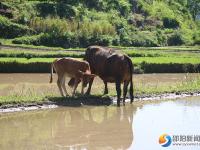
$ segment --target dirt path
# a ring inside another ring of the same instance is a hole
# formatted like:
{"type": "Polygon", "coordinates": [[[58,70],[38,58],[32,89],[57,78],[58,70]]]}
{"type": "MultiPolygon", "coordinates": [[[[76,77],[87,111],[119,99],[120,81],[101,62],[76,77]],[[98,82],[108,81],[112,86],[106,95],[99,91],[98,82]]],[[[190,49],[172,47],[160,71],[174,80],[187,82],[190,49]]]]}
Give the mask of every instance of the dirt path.
{"type": "MultiPolygon", "coordinates": [[[[0,50],[7,50],[12,49],[12,50],[14,49],[19,50],[23,50],[38,51],[49,51],[60,52],[64,52],[64,51],[68,52],[72,52],[85,53],[85,52],[84,50],[76,49],[62,49],[58,50],[60,49],[57,50],[53,49],[53,46],[51,50],[50,46],[49,48],[38,48],[26,47],[18,45],[0,45],[0,50]]],[[[111,48],[117,51],[121,51],[121,49],[117,48],[111,48]]]]}
{"type": "Polygon", "coordinates": [[[36,48],[26,47],[20,46],[6,45],[0,45],[0,50],[12,49],[13,51],[13,49],[18,50],[23,50],[38,51],[48,51],[61,52],[65,51],[69,52],[73,52],[84,53],[84,52],[85,51],[81,50],[76,49],[78,50],[74,49],[72,50],[66,49],[54,50],[50,48],[36,48]]]}

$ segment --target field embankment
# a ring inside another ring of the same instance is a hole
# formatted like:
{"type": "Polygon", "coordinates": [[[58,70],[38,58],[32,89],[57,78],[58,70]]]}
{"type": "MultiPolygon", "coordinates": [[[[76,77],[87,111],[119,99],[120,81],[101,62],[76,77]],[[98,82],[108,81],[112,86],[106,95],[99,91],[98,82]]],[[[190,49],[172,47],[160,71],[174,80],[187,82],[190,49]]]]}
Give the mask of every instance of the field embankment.
{"type": "MultiPolygon", "coordinates": [[[[120,52],[124,53],[131,57],[134,65],[134,71],[137,73],[188,73],[186,72],[192,73],[196,73],[200,71],[200,46],[191,46],[187,47],[152,47],[146,48],[142,47],[138,48],[130,47],[129,48],[125,47],[111,47],[116,49],[120,52]]],[[[55,48],[52,50],[47,50],[51,48],[47,48],[43,49],[34,46],[30,49],[22,48],[23,49],[17,48],[18,49],[10,48],[10,49],[2,47],[0,51],[0,72],[5,73],[13,73],[11,72],[20,73],[26,73],[31,72],[42,73],[46,73],[50,71],[50,65],[54,59],[64,57],[71,57],[79,59],[83,59],[84,55],[84,49],[63,49],[55,48]]]]}

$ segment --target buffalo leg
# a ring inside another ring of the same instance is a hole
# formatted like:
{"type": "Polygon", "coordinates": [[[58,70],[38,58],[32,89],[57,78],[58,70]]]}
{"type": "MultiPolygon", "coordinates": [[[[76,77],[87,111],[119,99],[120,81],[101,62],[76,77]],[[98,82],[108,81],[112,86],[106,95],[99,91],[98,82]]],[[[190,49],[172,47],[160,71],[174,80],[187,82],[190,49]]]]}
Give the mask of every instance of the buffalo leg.
{"type": "Polygon", "coordinates": [[[107,83],[108,82],[104,81],[105,88],[104,91],[104,95],[107,94],[108,94],[108,90],[107,83]]]}
{"type": "Polygon", "coordinates": [[[120,104],[121,92],[121,85],[120,80],[116,80],[116,84],[117,98],[117,105],[119,108],[120,104]]]}
{"type": "Polygon", "coordinates": [[[84,85],[82,80],[81,94],[83,95],[84,93],[84,85]]]}
{"type": "Polygon", "coordinates": [[[91,79],[89,83],[88,91],[87,89],[86,95],[89,95],[91,91],[91,89],[93,82],[94,79],[91,79]]]}
{"type": "Polygon", "coordinates": [[[130,82],[124,81],[123,92],[123,105],[125,105],[125,101],[127,92],[128,84],[130,82]]]}
{"type": "Polygon", "coordinates": [[[130,99],[131,99],[130,103],[132,103],[134,99],[134,96],[133,91],[134,93],[133,88],[133,83],[131,79],[130,84],[130,91],[129,89],[130,95],[130,99]]]}

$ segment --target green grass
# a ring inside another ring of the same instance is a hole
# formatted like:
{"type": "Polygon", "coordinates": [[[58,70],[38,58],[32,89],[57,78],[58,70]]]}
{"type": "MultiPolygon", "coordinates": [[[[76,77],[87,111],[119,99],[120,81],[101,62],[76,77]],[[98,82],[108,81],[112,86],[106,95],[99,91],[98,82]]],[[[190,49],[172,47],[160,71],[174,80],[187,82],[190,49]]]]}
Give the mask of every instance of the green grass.
{"type": "Polygon", "coordinates": [[[126,54],[131,57],[200,57],[200,50],[199,53],[192,52],[188,51],[182,51],[178,50],[178,51],[173,50],[169,51],[155,50],[123,50],[122,52],[126,54]]]}
{"type": "Polygon", "coordinates": [[[173,46],[157,47],[112,47],[115,48],[125,50],[158,50],[163,51],[167,50],[174,51],[192,51],[197,50],[195,51],[200,51],[200,46],[196,45],[198,46],[173,46]]]}
{"type": "MultiPolygon", "coordinates": [[[[200,72],[200,51],[197,50],[198,46],[191,47],[187,47],[183,46],[185,47],[160,47],[159,50],[154,50],[155,48],[144,48],[136,50],[132,50],[127,47],[122,50],[122,53],[126,53],[129,57],[130,56],[135,66],[136,70],[135,72],[142,73],[164,73],[166,72],[171,73],[196,72],[200,72]],[[191,49],[195,51],[185,50],[179,50],[181,49],[191,49]],[[169,51],[161,49],[170,49],[169,51]],[[178,50],[173,49],[175,48],[178,50]]],[[[40,51],[34,50],[14,49],[2,49],[0,52],[0,67],[1,65],[0,71],[3,72],[46,72],[48,69],[52,61],[57,58],[67,57],[71,57],[81,59],[84,57],[84,53],[73,51],[58,51],[38,50],[40,51]],[[38,69],[36,68],[41,67],[38,69]]]]}
{"type": "Polygon", "coordinates": [[[31,50],[18,50],[9,49],[5,50],[1,50],[0,53],[0,57],[10,57],[25,58],[23,57],[28,58],[40,58],[38,57],[47,58],[54,58],[67,57],[80,58],[84,56],[84,53],[73,52],[63,51],[53,52],[55,51],[40,51],[40,52],[33,50],[35,51],[31,50]]]}
{"type": "Polygon", "coordinates": [[[200,91],[200,78],[198,77],[199,78],[195,78],[192,80],[186,80],[179,83],[171,84],[162,83],[155,85],[157,84],[151,85],[147,83],[139,84],[137,89],[136,90],[136,94],[141,95],[147,95],[156,94],[171,93],[188,92],[196,92],[200,91]]]}
{"type": "MultiPolygon", "coordinates": [[[[184,51],[180,50],[183,47],[177,47],[177,49],[172,48],[174,47],[167,48],[169,47],[158,48],[154,47],[146,48],[136,48],[134,49],[126,47],[127,48],[116,48],[120,50],[131,57],[200,57],[200,49],[196,48],[198,47],[192,46],[194,47],[190,47],[190,50],[186,48],[184,51]],[[166,50],[161,50],[164,49],[166,50]]],[[[11,48],[7,49],[1,49],[0,53],[0,57],[24,57],[28,58],[39,57],[45,57],[49,58],[56,57],[74,57],[79,58],[84,56],[84,52],[86,49],[81,49],[79,48],[75,50],[76,49],[67,49],[64,51],[63,51],[58,48],[54,50],[56,51],[51,51],[50,47],[48,47],[47,50],[44,50],[40,48],[39,47],[37,52],[37,50],[25,49],[15,49],[11,48]],[[76,50],[82,50],[83,52],[83,53],[76,52],[76,50]],[[66,51],[69,50],[71,51],[66,51]]]]}
{"type": "Polygon", "coordinates": [[[167,64],[172,63],[183,64],[187,63],[194,64],[200,64],[200,58],[198,57],[194,58],[190,57],[186,58],[188,57],[184,58],[186,57],[176,57],[178,58],[174,57],[135,57],[137,58],[132,58],[133,63],[139,64],[143,62],[149,63],[162,64],[167,64]]]}
{"type": "MultiPolygon", "coordinates": [[[[133,50],[138,51],[156,51],[154,50],[161,51],[200,51],[200,46],[198,45],[194,46],[173,46],[157,47],[131,47],[115,46],[108,46],[111,48],[117,49],[121,50],[125,52],[129,52],[133,50]]],[[[31,45],[19,44],[14,44],[12,43],[12,39],[0,39],[0,42],[5,45],[10,46],[19,46],[23,48],[28,48],[41,49],[54,50],[52,51],[63,50],[79,50],[84,51],[87,49],[85,48],[81,48],[79,47],[75,48],[71,48],[65,49],[61,47],[56,47],[40,46],[31,45]]]]}
{"type": "Polygon", "coordinates": [[[46,100],[45,97],[41,96],[31,95],[22,95],[24,96],[16,95],[11,95],[9,96],[0,96],[0,105],[13,104],[19,104],[32,103],[36,103],[34,102],[40,103],[45,101],[46,100]]]}
{"type": "MultiPolygon", "coordinates": [[[[132,58],[132,60],[135,67],[135,72],[140,73],[180,73],[189,72],[191,73],[196,72],[200,72],[200,61],[199,57],[136,57],[132,58]]],[[[49,72],[50,64],[57,58],[46,58],[48,57],[42,58],[41,57],[35,58],[31,58],[27,57],[27,58],[6,57],[1,57],[3,58],[0,58],[0,72],[49,72]]],[[[81,59],[83,58],[79,57],[76,59],[81,59]]]]}
{"type": "MultiPolygon", "coordinates": [[[[181,64],[187,63],[194,64],[200,64],[200,58],[196,57],[198,58],[192,58],[188,57],[190,58],[185,57],[187,58],[182,57],[178,58],[174,57],[134,57],[136,58],[132,58],[133,63],[137,64],[141,64],[143,62],[149,63],[162,64],[176,63],[181,64]]],[[[4,58],[0,58],[0,62],[12,62],[25,63],[42,62],[51,62],[56,59],[54,58],[29,58],[31,59],[23,58],[16,58],[10,57],[6,57],[4,58]]]]}
{"type": "MultiPolygon", "coordinates": [[[[196,92],[200,91],[200,78],[198,77],[197,77],[192,80],[188,80],[186,74],[185,78],[187,79],[181,82],[173,83],[174,84],[164,82],[162,83],[154,83],[153,85],[148,83],[147,82],[143,83],[142,82],[134,84],[134,95],[139,97],[141,96],[157,94],[171,93],[190,92],[196,92]]],[[[15,93],[8,96],[0,96],[0,106],[9,104],[14,105],[24,104],[31,103],[43,103],[49,101],[57,102],[58,101],[71,101],[80,99],[83,97],[79,95],[81,94],[77,94],[77,96],[73,97],[62,98],[60,95],[54,94],[56,89],[54,89],[54,91],[47,92],[40,94],[36,93],[32,88],[24,86],[23,89],[19,89],[21,88],[15,90],[15,93]]],[[[103,82],[100,79],[97,83],[93,85],[93,90],[92,94],[89,98],[91,97],[101,99],[108,97],[116,96],[116,92],[113,84],[112,88],[109,88],[109,95],[102,95],[103,82]]],[[[86,99],[87,97],[83,98],[86,99]]]]}
{"type": "Polygon", "coordinates": [[[77,48],[79,47],[75,48],[71,48],[65,49],[61,47],[55,47],[41,46],[32,45],[20,44],[14,44],[12,43],[12,39],[0,39],[0,41],[3,45],[16,47],[26,48],[41,49],[56,51],[65,50],[75,50],[73,51],[79,50],[83,51],[87,48],[77,48]]]}
{"type": "Polygon", "coordinates": [[[52,61],[56,59],[54,58],[33,58],[29,59],[25,58],[15,58],[10,57],[6,58],[0,58],[0,62],[11,62],[22,63],[29,64],[27,63],[40,62],[54,62],[52,61]]]}

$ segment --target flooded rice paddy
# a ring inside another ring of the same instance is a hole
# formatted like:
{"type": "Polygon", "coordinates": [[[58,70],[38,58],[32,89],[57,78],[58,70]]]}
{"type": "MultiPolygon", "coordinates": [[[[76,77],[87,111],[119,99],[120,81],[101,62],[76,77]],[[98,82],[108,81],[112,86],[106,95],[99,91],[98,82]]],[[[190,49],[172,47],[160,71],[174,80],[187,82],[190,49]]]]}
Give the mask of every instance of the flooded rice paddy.
{"type": "MultiPolygon", "coordinates": [[[[159,150],[166,149],[175,150],[179,149],[188,150],[195,150],[200,149],[200,97],[189,97],[168,101],[134,102],[132,105],[127,103],[126,106],[119,108],[115,106],[93,106],[71,107],[66,107],[62,106],[54,109],[39,110],[23,112],[4,113],[0,113],[0,150],[10,150],[14,149],[21,150],[85,150],[103,150],[120,149],[143,150],[159,150]],[[180,145],[174,145],[173,140],[173,136],[199,136],[199,143],[196,139],[192,146],[185,142],[180,145]],[[172,142],[168,148],[164,148],[159,142],[159,137],[163,134],[168,134],[171,138],[172,142]]],[[[57,77],[54,75],[54,83],[49,85],[49,74],[0,74],[0,95],[21,94],[34,92],[43,95],[50,93],[59,94],[56,84],[57,77]]],[[[142,84],[147,84],[150,86],[157,86],[160,84],[169,84],[171,85],[180,83],[186,80],[191,80],[200,75],[198,74],[146,74],[142,75],[134,75],[134,82],[135,86],[142,84]]],[[[101,93],[103,92],[103,82],[98,78],[96,78],[92,91],[93,92],[97,91],[101,93]]],[[[114,88],[114,84],[109,84],[109,89],[114,88]]]]}
{"type": "Polygon", "coordinates": [[[196,150],[200,148],[199,146],[176,146],[172,144],[167,148],[163,147],[159,144],[159,137],[163,134],[168,134],[171,138],[175,135],[200,135],[200,97],[191,97],[173,101],[151,103],[142,105],[138,104],[128,104],[124,107],[106,106],[93,107],[89,106],[77,107],[61,107],[53,109],[43,110],[38,111],[20,112],[4,114],[0,114],[0,149],[3,150],[13,150],[11,149],[24,150],[71,150],[96,150],[126,149],[137,150],[150,150],[148,149],[157,150],[167,149],[174,150],[181,149],[196,150]]]}
{"type": "MultiPolygon", "coordinates": [[[[14,73],[8,74],[4,73],[6,74],[0,74],[0,96],[15,95],[21,95],[29,93],[30,93],[31,96],[33,93],[39,95],[48,95],[46,94],[55,95],[59,95],[59,92],[56,83],[57,77],[54,73],[54,79],[53,84],[49,84],[49,74],[27,73],[14,73]]],[[[145,88],[152,87],[150,88],[154,87],[156,88],[160,86],[158,85],[168,85],[172,86],[178,83],[191,80],[195,78],[196,77],[200,77],[200,74],[141,74],[139,75],[135,75],[133,76],[134,84],[135,87],[147,87],[145,88]]],[[[94,84],[92,88],[92,93],[98,94],[102,94],[103,92],[104,87],[103,83],[100,79],[96,77],[94,81],[94,84]]],[[[108,87],[111,92],[112,88],[114,92],[115,90],[115,85],[113,84],[108,84],[108,87]]],[[[67,90],[71,93],[71,87],[70,89],[67,85],[67,90]]],[[[67,82],[70,79],[66,79],[66,84],[67,82]]],[[[79,92],[80,90],[80,85],[78,90],[79,92]]]]}

